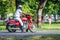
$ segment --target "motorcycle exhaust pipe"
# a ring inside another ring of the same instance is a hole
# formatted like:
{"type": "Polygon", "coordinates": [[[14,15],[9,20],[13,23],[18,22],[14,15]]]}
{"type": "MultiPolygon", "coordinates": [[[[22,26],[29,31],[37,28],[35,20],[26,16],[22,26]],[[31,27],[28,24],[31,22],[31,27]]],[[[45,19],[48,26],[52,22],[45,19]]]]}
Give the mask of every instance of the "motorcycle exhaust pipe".
{"type": "Polygon", "coordinates": [[[10,29],[14,29],[19,30],[21,28],[8,28],[10,29]]]}

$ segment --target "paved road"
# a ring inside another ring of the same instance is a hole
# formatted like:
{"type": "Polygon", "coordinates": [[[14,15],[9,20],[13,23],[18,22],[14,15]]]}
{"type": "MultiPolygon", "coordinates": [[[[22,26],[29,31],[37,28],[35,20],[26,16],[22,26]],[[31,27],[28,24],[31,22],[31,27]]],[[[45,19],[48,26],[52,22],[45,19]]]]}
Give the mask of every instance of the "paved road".
{"type": "Polygon", "coordinates": [[[38,36],[42,35],[40,36],[44,35],[55,34],[60,34],[60,30],[40,30],[42,31],[38,31],[34,33],[29,32],[23,33],[19,32],[11,33],[7,31],[0,31],[0,37],[13,37],[24,38],[34,36],[38,36]]]}

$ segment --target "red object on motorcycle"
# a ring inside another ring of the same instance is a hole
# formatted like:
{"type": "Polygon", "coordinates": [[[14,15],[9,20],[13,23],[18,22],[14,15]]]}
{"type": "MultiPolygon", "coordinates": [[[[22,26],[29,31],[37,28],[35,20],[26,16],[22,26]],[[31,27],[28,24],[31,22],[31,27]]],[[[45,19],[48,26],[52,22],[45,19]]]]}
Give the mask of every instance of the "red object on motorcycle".
{"type": "Polygon", "coordinates": [[[16,21],[12,19],[7,22],[13,24],[16,23],[16,21]]]}
{"type": "Polygon", "coordinates": [[[17,22],[14,24],[18,27],[21,25],[19,24],[21,23],[17,22]]]}
{"type": "Polygon", "coordinates": [[[31,16],[30,15],[26,15],[26,17],[29,21],[31,18],[31,16]]]}
{"type": "MultiPolygon", "coordinates": [[[[28,25],[28,29],[30,29],[30,25],[33,23],[32,19],[30,15],[26,15],[26,17],[22,17],[21,20],[24,21],[29,21],[28,25]]],[[[16,28],[17,27],[21,26],[19,22],[16,22],[16,20],[12,19],[7,22],[10,24],[15,24],[16,28]]]]}
{"type": "Polygon", "coordinates": [[[21,18],[22,21],[27,21],[29,20],[25,17],[21,18]]]}
{"type": "Polygon", "coordinates": [[[19,22],[16,22],[16,20],[13,19],[9,20],[10,25],[11,24],[15,24],[17,27],[21,25],[20,24],[19,22]]]}
{"type": "Polygon", "coordinates": [[[28,29],[30,30],[30,27],[33,22],[31,18],[30,21],[28,25],[28,29]]]}

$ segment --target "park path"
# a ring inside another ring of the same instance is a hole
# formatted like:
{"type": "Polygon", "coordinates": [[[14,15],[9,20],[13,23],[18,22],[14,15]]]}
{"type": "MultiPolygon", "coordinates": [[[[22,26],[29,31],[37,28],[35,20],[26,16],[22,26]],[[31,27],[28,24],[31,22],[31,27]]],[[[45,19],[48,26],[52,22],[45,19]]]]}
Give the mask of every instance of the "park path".
{"type": "Polygon", "coordinates": [[[60,30],[40,30],[42,31],[38,31],[34,33],[28,32],[24,33],[18,32],[20,31],[13,33],[11,33],[7,31],[0,31],[0,37],[12,37],[25,38],[35,36],[40,36],[52,34],[60,34],[60,30]]]}

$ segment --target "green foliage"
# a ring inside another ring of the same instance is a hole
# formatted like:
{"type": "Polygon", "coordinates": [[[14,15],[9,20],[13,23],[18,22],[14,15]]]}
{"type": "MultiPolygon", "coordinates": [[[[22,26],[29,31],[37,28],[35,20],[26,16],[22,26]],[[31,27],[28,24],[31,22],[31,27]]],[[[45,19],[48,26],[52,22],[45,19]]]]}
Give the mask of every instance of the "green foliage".
{"type": "Polygon", "coordinates": [[[54,13],[52,14],[57,14],[58,13],[60,9],[58,8],[60,8],[59,4],[60,6],[60,1],[58,0],[48,0],[46,5],[44,9],[44,14],[46,14],[46,13],[50,15],[50,14],[54,13]]]}
{"type": "Polygon", "coordinates": [[[36,0],[27,0],[23,3],[25,4],[22,4],[23,6],[22,10],[27,13],[31,15],[32,17],[33,15],[33,19],[34,19],[38,18],[36,16],[36,14],[37,16],[36,11],[38,7],[38,2],[37,4],[36,0]]]}
{"type": "MultiPolygon", "coordinates": [[[[38,6],[38,2],[35,1],[37,0],[17,0],[21,3],[20,4],[24,5],[23,6],[22,10],[27,13],[28,13],[33,16],[33,19],[36,19],[37,17],[36,18],[38,6]]],[[[0,14],[4,16],[5,14],[13,12],[11,13],[14,13],[16,9],[16,5],[15,0],[0,0],[0,14]]],[[[47,0],[46,6],[45,7],[43,11],[43,15],[48,14],[49,14],[49,15],[53,13],[54,14],[60,13],[60,0],[47,0]]],[[[41,1],[42,0],[40,0],[40,1],[41,1]]]]}
{"type": "Polygon", "coordinates": [[[15,12],[16,8],[15,9],[16,4],[15,6],[15,0],[0,0],[0,13],[4,18],[4,15],[8,14],[6,13],[10,13],[13,12],[11,13],[15,12]]]}

